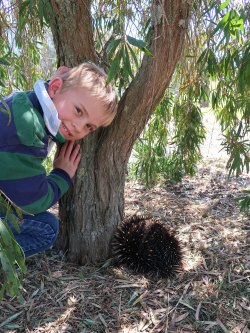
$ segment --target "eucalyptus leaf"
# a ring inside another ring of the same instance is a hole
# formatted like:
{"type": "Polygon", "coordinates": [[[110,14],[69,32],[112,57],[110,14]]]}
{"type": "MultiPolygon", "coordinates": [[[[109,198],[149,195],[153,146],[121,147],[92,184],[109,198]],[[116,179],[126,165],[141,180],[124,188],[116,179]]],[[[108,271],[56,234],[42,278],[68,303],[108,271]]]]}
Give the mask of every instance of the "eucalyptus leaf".
{"type": "Polygon", "coordinates": [[[128,46],[124,45],[124,64],[127,71],[130,77],[133,79],[134,77],[131,66],[131,62],[127,47],[128,46]]]}
{"type": "Polygon", "coordinates": [[[227,0],[225,1],[219,6],[219,10],[221,11],[226,8],[229,4],[231,0],[227,0]]]}
{"type": "Polygon", "coordinates": [[[115,77],[119,75],[120,71],[120,64],[122,57],[122,49],[120,49],[117,53],[114,59],[111,64],[111,66],[108,73],[107,84],[112,81],[115,77]]]}
{"type": "Polygon", "coordinates": [[[144,52],[150,57],[153,57],[152,53],[150,52],[146,46],[146,43],[142,40],[137,39],[128,35],[126,35],[126,39],[128,43],[138,48],[144,52]]]}
{"type": "Polygon", "coordinates": [[[111,58],[113,56],[113,52],[114,53],[121,42],[121,38],[117,38],[119,39],[114,39],[114,40],[110,42],[107,48],[107,52],[111,58]]]}
{"type": "Polygon", "coordinates": [[[139,68],[139,65],[138,58],[131,46],[128,44],[127,43],[127,47],[129,51],[129,52],[131,55],[133,59],[137,69],[139,68]]]}
{"type": "Polygon", "coordinates": [[[5,57],[0,57],[0,65],[9,66],[11,65],[10,62],[5,59],[5,57]]]}

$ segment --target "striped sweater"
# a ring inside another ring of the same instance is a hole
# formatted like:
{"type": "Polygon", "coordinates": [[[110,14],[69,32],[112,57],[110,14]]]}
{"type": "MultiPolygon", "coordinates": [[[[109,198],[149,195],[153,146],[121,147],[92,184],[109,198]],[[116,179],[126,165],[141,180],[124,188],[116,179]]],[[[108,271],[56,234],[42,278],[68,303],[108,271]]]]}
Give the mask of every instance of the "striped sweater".
{"type": "Polygon", "coordinates": [[[18,92],[4,99],[9,107],[11,112],[10,116],[1,111],[3,107],[0,102],[0,190],[16,205],[28,213],[36,214],[45,211],[58,201],[61,197],[68,189],[72,182],[69,176],[64,170],[57,168],[47,175],[42,163],[48,154],[48,144],[50,137],[43,118],[43,112],[39,102],[34,92],[18,92]]]}

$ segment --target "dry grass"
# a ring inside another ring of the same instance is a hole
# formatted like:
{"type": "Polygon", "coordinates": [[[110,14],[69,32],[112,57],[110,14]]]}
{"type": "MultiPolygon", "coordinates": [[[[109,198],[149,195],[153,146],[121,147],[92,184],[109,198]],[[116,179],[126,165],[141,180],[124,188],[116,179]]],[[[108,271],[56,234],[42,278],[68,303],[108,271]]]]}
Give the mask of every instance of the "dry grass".
{"type": "Polygon", "coordinates": [[[225,173],[218,166],[214,167],[210,163],[210,167],[201,167],[199,175],[193,179],[185,178],[182,184],[169,186],[159,186],[149,190],[137,183],[129,183],[126,187],[126,214],[143,213],[150,213],[162,219],[182,242],[185,249],[185,260],[183,273],[172,280],[157,280],[133,274],[124,268],[106,267],[80,267],[69,263],[60,255],[52,251],[42,255],[27,259],[28,273],[23,284],[23,301],[7,298],[0,304],[0,332],[24,332],[28,333],[49,332],[113,333],[164,332],[214,332],[250,333],[250,253],[249,249],[250,239],[250,218],[240,213],[235,200],[241,189],[246,189],[250,182],[247,176],[237,179],[227,180],[225,173]]]}

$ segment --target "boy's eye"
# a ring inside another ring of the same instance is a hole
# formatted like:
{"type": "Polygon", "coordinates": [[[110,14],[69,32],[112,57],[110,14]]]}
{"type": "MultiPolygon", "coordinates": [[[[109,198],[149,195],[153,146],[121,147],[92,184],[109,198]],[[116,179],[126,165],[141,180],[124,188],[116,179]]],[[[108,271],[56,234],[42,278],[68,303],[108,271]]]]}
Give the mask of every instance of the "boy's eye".
{"type": "Polygon", "coordinates": [[[91,132],[94,130],[92,126],[93,125],[87,124],[86,125],[87,129],[91,132]]]}
{"type": "Polygon", "coordinates": [[[76,110],[78,114],[82,114],[82,110],[80,108],[76,107],[76,110]]]}

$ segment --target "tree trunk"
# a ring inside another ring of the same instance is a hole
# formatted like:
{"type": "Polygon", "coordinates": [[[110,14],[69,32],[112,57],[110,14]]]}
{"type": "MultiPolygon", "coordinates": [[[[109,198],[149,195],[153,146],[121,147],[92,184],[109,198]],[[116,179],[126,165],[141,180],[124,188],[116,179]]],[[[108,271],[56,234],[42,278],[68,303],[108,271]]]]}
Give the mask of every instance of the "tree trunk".
{"type": "Polygon", "coordinates": [[[61,65],[74,66],[86,60],[97,61],[93,40],[93,36],[90,5],[91,5],[91,0],[49,0],[53,11],[52,13],[48,13],[50,18],[50,24],[52,32],[58,60],[58,64],[61,65]]]}
{"type": "MultiPolygon", "coordinates": [[[[67,250],[70,260],[81,264],[90,263],[96,263],[106,259],[109,253],[109,246],[112,235],[116,228],[123,218],[124,204],[124,192],[126,169],[127,163],[134,143],[140,134],[151,114],[161,99],[170,81],[183,47],[189,16],[189,6],[186,0],[152,1],[152,14],[153,30],[151,46],[152,58],[145,56],[139,71],[119,102],[118,114],[110,127],[104,129],[100,129],[82,140],[81,149],[83,157],[74,180],[74,187],[63,198],[60,202],[61,231],[57,244],[62,250],[67,250]]],[[[91,28],[90,1],[73,1],[51,0],[55,17],[51,19],[52,29],[60,65],[75,65],[82,59],[97,60],[94,51],[93,34],[91,28]],[[72,13],[71,6],[78,15],[78,30],[72,29],[72,22],[76,19],[72,13]],[[81,16],[85,19],[80,29],[81,16]],[[78,41],[82,40],[81,46],[78,41]],[[72,38],[69,43],[70,35],[72,38]]]]}

